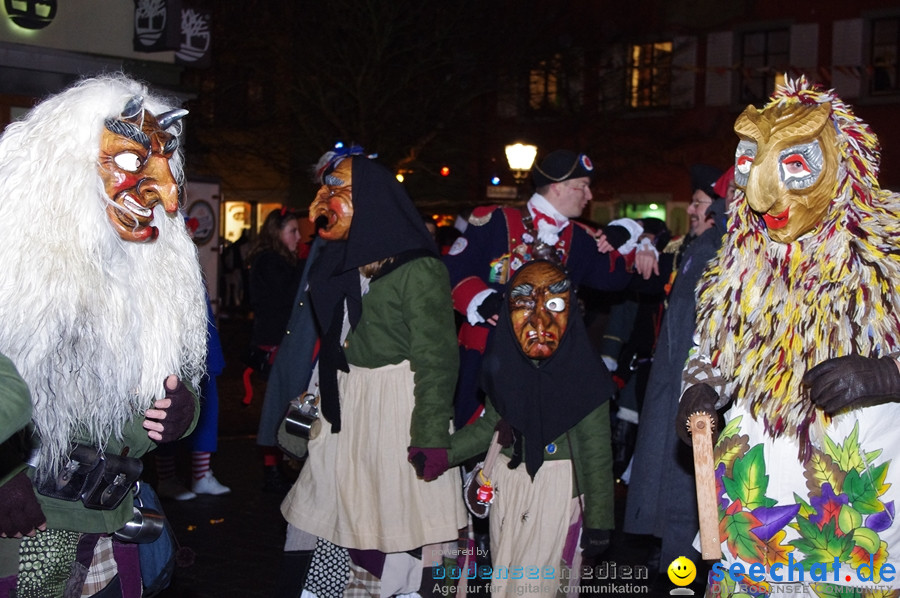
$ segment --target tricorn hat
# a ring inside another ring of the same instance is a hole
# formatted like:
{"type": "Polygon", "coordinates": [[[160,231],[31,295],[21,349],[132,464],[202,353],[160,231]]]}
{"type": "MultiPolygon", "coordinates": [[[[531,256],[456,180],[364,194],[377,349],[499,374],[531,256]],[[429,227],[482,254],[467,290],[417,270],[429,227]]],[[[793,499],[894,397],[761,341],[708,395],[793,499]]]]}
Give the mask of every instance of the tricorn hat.
{"type": "Polygon", "coordinates": [[[584,177],[592,177],[594,169],[593,163],[586,154],[577,154],[568,150],[555,150],[542,159],[539,165],[535,164],[532,170],[532,177],[535,187],[537,188],[553,183],[584,177]]]}

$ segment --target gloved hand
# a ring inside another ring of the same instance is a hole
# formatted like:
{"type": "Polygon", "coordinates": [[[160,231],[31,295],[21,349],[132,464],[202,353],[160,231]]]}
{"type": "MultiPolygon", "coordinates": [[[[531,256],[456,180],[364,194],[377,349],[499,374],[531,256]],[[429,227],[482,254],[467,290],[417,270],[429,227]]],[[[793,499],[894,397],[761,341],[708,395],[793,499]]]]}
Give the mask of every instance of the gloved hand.
{"type": "Polygon", "coordinates": [[[499,315],[500,310],[502,303],[502,297],[501,293],[494,292],[485,297],[476,310],[481,317],[486,321],[494,317],[499,315]]]}
{"type": "Polygon", "coordinates": [[[194,397],[184,384],[174,375],[170,375],[165,381],[166,397],[155,402],[153,408],[146,411],[143,427],[148,430],[148,436],[158,443],[165,443],[179,439],[187,430],[193,420],[195,409],[194,397]]]}
{"type": "Polygon", "coordinates": [[[416,472],[417,476],[427,481],[432,481],[436,479],[449,468],[448,453],[446,448],[430,448],[408,447],[408,460],[413,466],[416,472]]]}
{"type": "Polygon", "coordinates": [[[860,408],[888,402],[900,402],[900,371],[897,366],[897,361],[892,357],[874,358],[857,355],[849,355],[823,361],[806,372],[801,382],[809,388],[811,401],[830,415],[847,408],[860,408]]]}
{"type": "Polygon", "coordinates": [[[605,236],[607,241],[616,249],[618,249],[624,245],[631,237],[631,233],[623,226],[610,224],[602,227],[601,231],[605,236]]]}
{"type": "Polygon", "coordinates": [[[498,432],[498,442],[502,448],[506,448],[512,445],[514,441],[514,431],[511,425],[505,419],[500,419],[496,425],[494,430],[498,432]]]}
{"type": "Polygon", "coordinates": [[[610,531],[601,529],[589,528],[585,527],[582,531],[580,546],[582,550],[582,556],[585,558],[595,558],[603,553],[608,549],[610,542],[610,531]]]}
{"type": "Polygon", "coordinates": [[[45,529],[46,520],[34,491],[32,483],[24,471],[10,478],[4,485],[0,486],[0,537],[12,537],[33,536],[36,530],[45,529]]]}
{"type": "Polygon", "coordinates": [[[719,429],[719,418],[715,405],[719,397],[715,390],[707,384],[696,384],[686,389],[680,400],[676,417],[676,430],[679,438],[689,446],[692,446],[692,440],[688,428],[689,417],[696,412],[705,412],[711,416],[714,426],[712,432],[713,443],[717,440],[719,429]]]}

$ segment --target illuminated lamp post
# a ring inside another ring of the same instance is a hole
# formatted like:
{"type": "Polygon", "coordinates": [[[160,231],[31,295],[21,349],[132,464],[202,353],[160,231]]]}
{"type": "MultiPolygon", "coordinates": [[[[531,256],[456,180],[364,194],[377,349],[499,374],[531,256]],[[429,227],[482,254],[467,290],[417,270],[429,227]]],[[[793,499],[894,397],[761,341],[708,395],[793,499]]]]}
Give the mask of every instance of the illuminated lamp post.
{"type": "Polygon", "coordinates": [[[537,147],[532,145],[519,142],[505,147],[505,152],[509,166],[512,171],[516,185],[516,199],[519,198],[521,186],[527,177],[533,165],[537,151],[537,147]]]}

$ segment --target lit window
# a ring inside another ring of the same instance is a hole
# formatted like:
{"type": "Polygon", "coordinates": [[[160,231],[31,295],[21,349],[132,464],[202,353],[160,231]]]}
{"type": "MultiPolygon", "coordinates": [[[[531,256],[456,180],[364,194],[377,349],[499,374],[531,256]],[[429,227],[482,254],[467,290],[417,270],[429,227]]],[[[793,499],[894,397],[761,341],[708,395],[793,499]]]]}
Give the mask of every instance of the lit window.
{"type": "Polygon", "coordinates": [[[531,70],[529,80],[529,107],[533,110],[554,109],[559,106],[559,79],[558,75],[559,69],[558,56],[554,59],[549,61],[541,61],[537,68],[531,70]]]}
{"type": "Polygon", "coordinates": [[[655,43],[631,45],[629,72],[629,104],[632,108],[651,107],[662,107],[670,105],[672,74],[671,66],[672,50],[672,42],[655,43]]]}

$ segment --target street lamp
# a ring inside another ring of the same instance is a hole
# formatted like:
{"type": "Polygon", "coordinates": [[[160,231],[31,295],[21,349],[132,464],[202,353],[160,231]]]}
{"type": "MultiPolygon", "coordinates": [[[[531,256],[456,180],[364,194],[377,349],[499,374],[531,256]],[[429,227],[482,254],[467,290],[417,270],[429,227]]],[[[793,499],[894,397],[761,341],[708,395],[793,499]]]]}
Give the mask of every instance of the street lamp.
{"type": "Polygon", "coordinates": [[[537,147],[532,145],[519,142],[505,147],[505,152],[509,166],[513,173],[516,185],[518,199],[519,191],[521,185],[527,177],[531,169],[535,159],[537,151],[537,147]]]}

